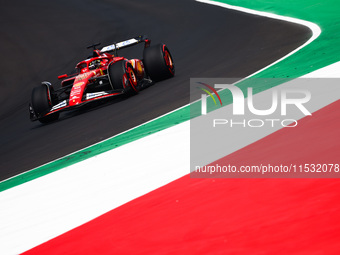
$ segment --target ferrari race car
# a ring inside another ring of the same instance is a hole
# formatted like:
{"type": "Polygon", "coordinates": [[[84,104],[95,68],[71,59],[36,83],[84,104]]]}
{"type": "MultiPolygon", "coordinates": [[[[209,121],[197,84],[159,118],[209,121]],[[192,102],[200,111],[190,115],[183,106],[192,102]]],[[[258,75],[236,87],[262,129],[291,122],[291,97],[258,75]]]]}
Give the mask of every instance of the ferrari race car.
{"type": "Polygon", "coordinates": [[[175,68],[173,60],[169,50],[165,44],[158,44],[154,46],[150,46],[151,41],[145,36],[139,36],[134,38],[117,43],[104,47],[100,50],[95,48],[101,44],[95,44],[88,47],[93,49],[92,56],[80,62],[76,66],[76,72],[70,75],[64,74],[58,77],[61,81],[61,88],[55,90],[50,82],[44,82],[39,86],[33,89],[29,106],[30,119],[33,121],[37,120],[44,124],[58,119],[60,112],[78,107],[93,101],[115,96],[122,95],[130,96],[138,93],[141,89],[150,85],[158,81],[173,77],[175,73],[175,68]],[[135,45],[144,42],[143,59],[127,59],[123,57],[118,57],[117,50],[135,45]]]}

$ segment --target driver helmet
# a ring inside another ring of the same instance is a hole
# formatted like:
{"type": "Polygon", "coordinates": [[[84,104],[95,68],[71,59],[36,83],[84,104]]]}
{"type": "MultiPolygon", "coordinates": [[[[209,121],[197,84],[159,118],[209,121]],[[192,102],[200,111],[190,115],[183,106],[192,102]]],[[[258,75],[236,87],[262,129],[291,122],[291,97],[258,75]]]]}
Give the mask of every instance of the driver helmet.
{"type": "Polygon", "coordinates": [[[89,69],[92,70],[99,68],[101,65],[101,61],[99,59],[91,61],[89,65],[89,69]]]}

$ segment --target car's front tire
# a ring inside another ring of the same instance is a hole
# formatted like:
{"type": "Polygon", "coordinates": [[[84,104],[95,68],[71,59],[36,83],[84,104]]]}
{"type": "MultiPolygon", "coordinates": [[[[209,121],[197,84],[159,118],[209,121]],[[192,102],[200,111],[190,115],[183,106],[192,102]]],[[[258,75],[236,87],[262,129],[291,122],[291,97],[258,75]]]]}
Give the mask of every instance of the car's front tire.
{"type": "Polygon", "coordinates": [[[131,64],[128,62],[124,60],[125,61],[121,61],[110,64],[108,68],[109,79],[111,85],[114,90],[123,90],[125,94],[129,96],[137,94],[139,92],[137,76],[131,64]]]}
{"type": "Polygon", "coordinates": [[[55,113],[45,116],[50,110],[52,106],[51,99],[52,101],[51,97],[54,95],[51,95],[51,91],[49,89],[46,85],[40,85],[42,86],[35,87],[32,92],[31,99],[31,104],[34,111],[38,119],[41,123],[49,123],[49,122],[57,120],[59,117],[59,113],[55,113]]]}

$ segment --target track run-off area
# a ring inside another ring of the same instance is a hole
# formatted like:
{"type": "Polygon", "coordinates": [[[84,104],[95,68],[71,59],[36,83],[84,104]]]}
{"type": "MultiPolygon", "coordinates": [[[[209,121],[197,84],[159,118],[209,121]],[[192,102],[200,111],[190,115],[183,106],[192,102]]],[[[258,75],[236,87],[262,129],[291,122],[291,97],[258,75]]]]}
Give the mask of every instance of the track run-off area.
{"type": "MultiPolygon", "coordinates": [[[[6,206],[6,210],[1,210],[4,228],[0,236],[3,241],[5,254],[19,253],[43,243],[48,242],[31,250],[31,254],[61,253],[72,254],[114,253],[137,254],[176,254],[181,253],[198,254],[239,253],[243,254],[264,252],[281,254],[323,252],[331,254],[339,250],[336,242],[339,225],[336,216],[340,209],[335,204],[339,197],[338,180],[300,179],[193,179],[188,176],[189,158],[189,138],[188,107],[184,106],[157,119],[157,125],[150,121],[137,127],[137,133],[129,137],[136,129],[121,133],[113,138],[66,157],[3,182],[0,197],[2,206],[6,206]],[[130,158],[126,158],[132,151],[139,151],[130,158]]],[[[273,159],[273,163],[280,163],[296,154],[306,160],[317,157],[321,160],[336,160],[339,140],[338,132],[339,122],[333,121],[327,126],[321,124],[339,119],[339,103],[333,99],[332,104],[315,112],[311,120],[302,120],[302,125],[293,132],[285,129],[240,149],[220,160],[260,160],[261,151],[273,159]],[[274,144],[285,144],[275,149],[274,144]],[[291,143],[285,143],[289,136],[291,143]],[[317,133],[319,139],[313,139],[317,133]]],[[[330,43],[327,36],[322,40],[326,18],[317,22],[323,32],[309,42],[311,34],[286,52],[279,54],[270,62],[265,61],[261,64],[251,63],[257,67],[244,73],[241,78],[254,74],[259,77],[298,77],[337,61],[335,54],[322,46],[330,43]],[[290,53],[303,45],[298,52],[290,53]],[[326,55],[322,59],[318,54],[326,55]],[[310,54],[316,54],[315,59],[310,54]],[[279,60],[275,65],[270,64],[279,60]]],[[[336,72],[338,65],[334,65],[310,75],[338,77],[336,72]]],[[[257,7],[244,5],[256,10],[273,11],[259,2],[257,7]]],[[[287,9],[281,13],[279,4],[271,7],[276,14],[287,15],[287,9]]],[[[314,21],[294,13],[292,17],[314,21]]],[[[256,17],[261,13],[247,14],[256,17]]],[[[223,70],[219,70],[219,74],[222,78],[223,70]]]]}

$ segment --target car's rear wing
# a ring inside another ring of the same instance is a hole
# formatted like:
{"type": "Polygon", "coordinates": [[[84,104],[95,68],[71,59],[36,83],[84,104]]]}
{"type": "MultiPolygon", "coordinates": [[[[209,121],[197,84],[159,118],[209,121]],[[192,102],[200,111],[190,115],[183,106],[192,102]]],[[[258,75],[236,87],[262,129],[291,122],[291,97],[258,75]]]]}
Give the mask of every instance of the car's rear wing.
{"type": "Polygon", "coordinates": [[[121,42],[115,43],[111,45],[103,47],[100,51],[101,53],[113,51],[128,47],[133,46],[139,43],[144,42],[145,42],[145,47],[147,47],[150,45],[151,41],[151,40],[148,39],[146,35],[142,35],[131,39],[126,40],[121,42]]]}

